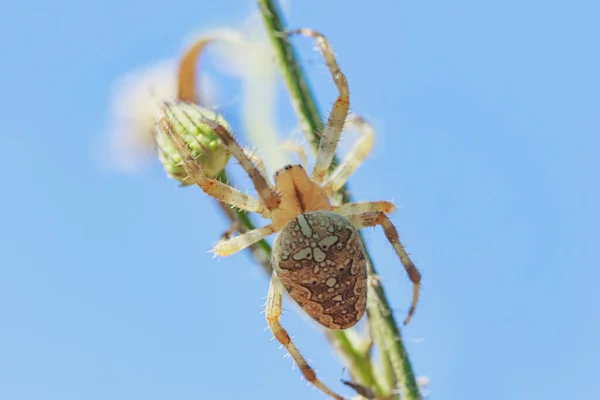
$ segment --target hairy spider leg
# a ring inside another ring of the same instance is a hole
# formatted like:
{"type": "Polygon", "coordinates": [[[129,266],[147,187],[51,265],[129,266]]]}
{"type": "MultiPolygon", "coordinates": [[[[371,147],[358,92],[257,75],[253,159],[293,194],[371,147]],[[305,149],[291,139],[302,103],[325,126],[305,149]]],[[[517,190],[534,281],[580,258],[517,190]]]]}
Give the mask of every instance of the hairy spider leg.
{"type": "Polygon", "coordinates": [[[350,177],[360,166],[371,151],[373,147],[375,134],[372,125],[358,115],[354,115],[346,124],[346,128],[350,126],[355,127],[358,131],[360,135],[358,139],[350,150],[324,183],[323,187],[328,196],[332,196],[347,182],[350,177]]]}
{"type": "Polygon", "coordinates": [[[267,179],[250,159],[245,151],[237,142],[229,131],[215,121],[203,117],[202,122],[208,124],[234,157],[235,157],[251,179],[259,196],[269,211],[273,210],[279,205],[280,201],[276,193],[267,181],[267,179]]]}
{"type": "Polygon", "coordinates": [[[223,239],[218,242],[213,249],[214,253],[219,256],[228,256],[244,249],[267,237],[275,232],[274,229],[270,223],[269,225],[259,228],[254,229],[237,236],[223,239]]]}
{"type": "Polygon", "coordinates": [[[267,182],[268,186],[272,186],[265,166],[263,160],[254,152],[248,148],[244,147],[243,150],[246,155],[259,171],[262,176],[264,177],[267,182]]]}
{"type": "Polygon", "coordinates": [[[414,313],[419,299],[420,285],[421,275],[409,257],[399,239],[398,232],[385,213],[381,211],[376,211],[344,216],[353,223],[357,229],[380,225],[383,229],[386,237],[393,247],[401,261],[410,279],[413,283],[413,294],[412,303],[407,317],[404,322],[405,325],[408,324],[414,313]]]}
{"type": "MultiPolygon", "coordinates": [[[[182,164],[189,178],[203,190],[207,194],[222,202],[243,210],[250,212],[255,212],[265,217],[270,215],[269,210],[265,208],[265,205],[257,199],[217,180],[206,177],[202,169],[193,156],[189,148],[182,137],[177,134],[176,131],[169,121],[169,118],[163,117],[158,122],[162,131],[166,134],[174,145],[182,160],[182,164]]],[[[171,106],[167,104],[169,110],[171,106]]]]}
{"type": "Polygon", "coordinates": [[[230,225],[223,233],[221,236],[221,239],[224,240],[231,238],[231,237],[234,233],[239,231],[241,224],[239,220],[234,220],[230,225]]]}
{"type": "Polygon", "coordinates": [[[322,381],[318,379],[315,372],[306,361],[296,346],[292,341],[288,333],[283,327],[280,322],[280,318],[282,311],[282,299],[284,288],[276,273],[273,274],[270,285],[266,307],[266,317],[268,325],[275,337],[286,349],[293,358],[296,364],[297,364],[306,380],[331,397],[337,400],[344,400],[344,398],[338,395],[326,386],[322,381]]]}
{"type": "Polygon", "coordinates": [[[327,173],[334,156],[348,113],[349,107],[349,89],[347,79],[340,69],[337,62],[332,49],[326,37],[320,33],[310,29],[299,29],[287,33],[290,35],[300,35],[309,36],[314,38],[325,60],[339,93],[331,111],[327,122],[322,132],[314,168],[311,174],[311,180],[321,185],[327,173]]]}
{"type": "Polygon", "coordinates": [[[333,208],[333,211],[344,216],[350,215],[363,214],[367,212],[376,212],[380,211],[387,214],[395,212],[395,206],[393,203],[386,201],[366,201],[364,202],[359,202],[347,203],[333,208]]]}

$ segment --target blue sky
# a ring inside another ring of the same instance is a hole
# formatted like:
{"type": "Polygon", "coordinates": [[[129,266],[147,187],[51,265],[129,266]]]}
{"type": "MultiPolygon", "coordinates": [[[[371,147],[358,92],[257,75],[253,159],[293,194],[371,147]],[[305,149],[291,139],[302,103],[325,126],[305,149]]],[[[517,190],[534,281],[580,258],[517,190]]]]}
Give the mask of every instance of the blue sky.
{"type": "MultiPolygon", "coordinates": [[[[394,199],[401,207],[392,218],[423,274],[424,294],[412,324],[403,331],[417,374],[429,376],[432,399],[591,399],[600,397],[600,381],[595,377],[600,349],[599,272],[594,244],[598,238],[600,94],[597,2],[502,1],[352,2],[293,1],[289,18],[291,27],[313,27],[328,34],[351,85],[353,109],[374,122],[378,135],[374,153],[352,179],[351,186],[357,200],[394,199]]],[[[111,84],[125,72],[178,53],[187,34],[204,28],[241,23],[254,8],[252,1],[193,2],[188,0],[79,2],[59,0],[52,2],[7,0],[0,15],[0,121],[0,178],[3,188],[0,205],[0,398],[14,400],[129,399],[320,399],[324,396],[306,385],[268,333],[261,309],[269,282],[245,253],[214,261],[207,250],[227,224],[200,189],[180,190],[156,165],[133,175],[109,169],[97,159],[98,145],[106,135],[111,84]]],[[[288,306],[283,321],[325,382],[350,395],[339,383],[343,371],[320,332],[288,306]]],[[[403,317],[410,300],[410,286],[382,231],[366,230],[366,237],[399,318],[403,317]]],[[[303,58],[324,112],[336,95],[316,53],[303,44],[303,58]]],[[[285,130],[295,125],[287,98],[280,97],[278,124],[285,130]]]]}

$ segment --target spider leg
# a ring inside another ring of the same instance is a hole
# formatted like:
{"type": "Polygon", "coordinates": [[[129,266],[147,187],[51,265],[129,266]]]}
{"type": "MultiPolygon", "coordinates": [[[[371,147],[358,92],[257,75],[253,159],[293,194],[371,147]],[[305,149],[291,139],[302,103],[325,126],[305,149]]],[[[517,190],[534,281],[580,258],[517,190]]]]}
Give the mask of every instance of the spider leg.
{"type": "Polygon", "coordinates": [[[211,126],[215,134],[220,138],[223,143],[244,169],[250,177],[260,198],[266,206],[268,210],[273,210],[279,205],[280,201],[275,191],[269,184],[263,175],[247,154],[237,142],[230,132],[229,132],[222,126],[215,121],[203,117],[202,121],[211,126]]]}
{"type": "Polygon", "coordinates": [[[184,140],[174,130],[173,126],[167,122],[167,118],[161,118],[159,123],[163,132],[168,136],[176,148],[182,160],[183,166],[189,178],[201,188],[207,194],[222,202],[246,211],[258,213],[266,217],[270,215],[269,211],[265,207],[259,200],[244,193],[220,181],[206,177],[202,169],[196,161],[184,140]]]}
{"type": "Polygon", "coordinates": [[[308,158],[306,153],[304,149],[300,144],[295,142],[291,140],[288,140],[281,144],[282,149],[287,151],[296,153],[298,155],[301,165],[305,168],[307,167],[308,163],[308,158]]]}
{"type": "Polygon", "coordinates": [[[331,397],[337,400],[344,400],[344,398],[338,395],[330,389],[322,382],[318,379],[315,372],[308,364],[296,346],[292,341],[289,335],[280,323],[280,318],[282,310],[282,299],[284,288],[276,273],[273,274],[270,284],[268,297],[266,305],[266,317],[268,324],[276,339],[285,347],[301,370],[304,377],[317,388],[331,397]]]}
{"type": "Polygon", "coordinates": [[[391,213],[395,211],[395,206],[393,203],[386,201],[370,201],[366,202],[360,202],[348,203],[338,206],[334,207],[333,211],[344,216],[363,214],[367,212],[383,212],[387,214],[391,213]]]}
{"type": "Polygon", "coordinates": [[[375,134],[372,125],[359,116],[356,115],[347,122],[346,127],[352,125],[359,131],[360,136],[348,153],[331,174],[325,182],[323,188],[330,198],[335,193],[347,182],[349,178],[359,167],[371,151],[373,147],[375,134]]]}
{"type": "Polygon", "coordinates": [[[289,32],[289,35],[298,34],[315,38],[317,44],[324,58],[339,92],[338,96],[330,113],[329,118],[322,132],[315,165],[311,175],[311,179],[318,184],[322,183],[325,176],[334,157],[336,148],[348,114],[349,106],[349,90],[347,80],[345,76],[341,71],[338,65],[332,49],[326,37],[320,33],[310,29],[300,29],[289,32]]]}
{"type": "Polygon", "coordinates": [[[412,303],[407,317],[404,322],[405,325],[408,324],[414,313],[418,302],[419,296],[421,275],[412,262],[399,239],[398,232],[385,213],[381,211],[368,212],[346,216],[353,224],[357,229],[365,227],[381,225],[387,238],[394,248],[404,267],[410,279],[413,283],[413,294],[412,303]]]}
{"type": "Polygon", "coordinates": [[[243,150],[246,155],[250,160],[256,167],[260,173],[265,179],[269,185],[270,186],[272,185],[271,184],[268,178],[268,176],[266,168],[261,158],[256,155],[253,151],[247,148],[243,148],[243,150]]]}
{"type": "Polygon", "coordinates": [[[225,230],[221,236],[221,240],[223,240],[230,239],[234,233],[240,229],[241,225],[240,220],[236,220],[230,224],[229,228],[226,231],[225,230]]]}
{"type": "Polygon", "coordinates": [[[265,227],[254,229],[237,236],[223,239],[218,242],[213,249],[214,253],[219,256],[227,256],[242,250],[265,238],[275,232],[274,228],[270,224],[265,227]]]}

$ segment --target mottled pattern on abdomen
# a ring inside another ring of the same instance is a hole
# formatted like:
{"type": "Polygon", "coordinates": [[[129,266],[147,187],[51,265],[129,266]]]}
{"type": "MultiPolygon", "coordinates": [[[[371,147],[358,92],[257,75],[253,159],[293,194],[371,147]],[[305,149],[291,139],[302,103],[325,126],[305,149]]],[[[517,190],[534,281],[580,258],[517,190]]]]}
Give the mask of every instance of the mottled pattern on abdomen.
{"type": "Polygon", "coordinates": [[[363,245],[356,229],[346,218],[333,212],[318,211],[301,214],[291,221],[279,232],[273,247],[273,265],[281,281],[292,298],[313,318],[326,327],[332,329],[344,329],[355,325],[364,314],[366,302],[367,269],[363,245]]]}

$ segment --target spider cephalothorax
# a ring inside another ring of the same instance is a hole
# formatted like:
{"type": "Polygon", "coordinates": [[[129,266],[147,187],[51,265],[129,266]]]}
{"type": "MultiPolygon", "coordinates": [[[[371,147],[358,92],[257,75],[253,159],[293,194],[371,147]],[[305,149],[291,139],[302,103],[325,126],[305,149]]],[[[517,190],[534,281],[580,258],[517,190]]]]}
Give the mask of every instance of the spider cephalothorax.
{"type": "MultiPolygon", "coordinates": [[[[367,262],[363,245],[358,232],[360,228],[380,225],[396,252],[414,285],[413,299],[406,324],[414,312],[418,298],[420,275],[405,251],[392,224],[386,214],[394,211],[394,205],[386,201],[359,202],[333,206],[330,199],[345,183],[366,157],[372,148],[374,134],[369,125],[361,119],[354,120],[362,134],[347,155],[330,174],[329,169],[348,115],[349,93],[346,78],[340,70],[325,36],[311,30],[305,29],[293,32],[314,37],[325,59],[339,93],[322,134],[314,167],[309,177],[302,165],[288,165],[277,171],[274,177],[274,184],[270,183],[259,160],[248,154],[225,128],[214,121],[203,119],[204,123],[209,124],[232,156],[236,158],[252,180],[258,195],[257,199],[219,181],[208,177],[194,159],[182,138],[177,135],[167,115],[159,121],[160,127],[177,148],[189,178],[211,196],[225,203],[249,212],[255,212],[271,220],[270,224],[231,238],[226,238],[217,243],[213,251],[218,255],[226,256],[239,251],[274,233],[278,233],[274,243],[272,255],[273,272],[266,307],[267,322],[274,335],[293,357],[308,381],[333,398],[343,399],[319,380],[279,322],[284,289],[312,318],[328,329],[344,329],[355,325],[364,314],[367,298],[367,262]]],[[[166,114],[170,112],[170,105],[166,104],[164,109],[166,114]]]]}

